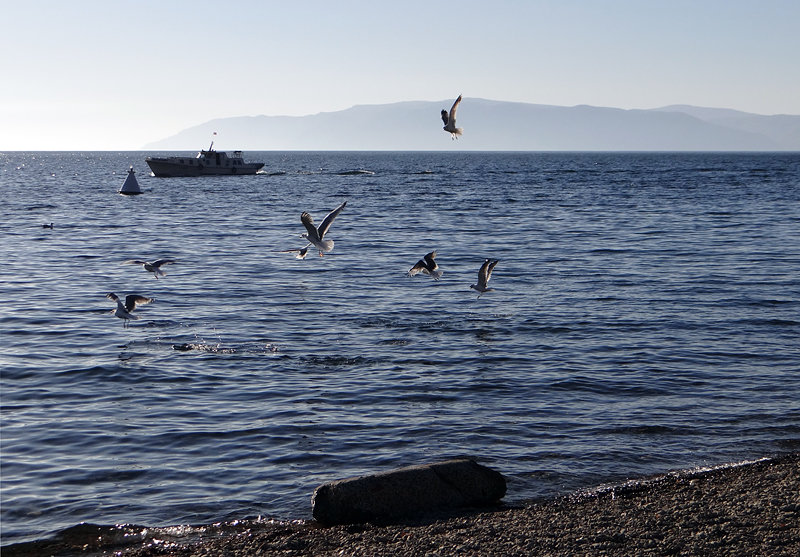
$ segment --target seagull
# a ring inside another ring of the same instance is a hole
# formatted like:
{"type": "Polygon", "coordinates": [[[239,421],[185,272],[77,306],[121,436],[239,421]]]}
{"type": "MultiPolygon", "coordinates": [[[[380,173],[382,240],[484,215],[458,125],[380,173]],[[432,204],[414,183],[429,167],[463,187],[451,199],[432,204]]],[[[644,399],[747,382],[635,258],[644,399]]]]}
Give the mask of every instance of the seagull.
{"type": "Polygon", "coordinates": [[[408,272],[409,276],[414,276],[422,272],[431,275],[434,279],[438,281],[443,273],[439,268],[438,264],[435,262],[436,252],[435,250],[427,254],[412,267],[408,272]]]}
{"type": "Polygon", "coordinates": [[[123,263],[143,265],[142,266],[145,270],[153,273],[157,280],[159,276],[165,276],[166,273],[159,268],[163,265],[174,264],[176,260],[168,259],[159,259],[152,262],[153,263],[139,260],[128,260],[123,263]]]}
{"type": "Polygon", "coordinates": [[[323,253],[332,251],[334,244],[334,240],[323,240],[324,236],[334,220],[346,205],[347,201],[345,201],[325,217],[318,228],[314,226],[313,217],[308,213],[304,211],[301,215],[301,222],[308,231],[300,236],[305,238],[310,242],[309,246],[313,244],[318,249],[320,258],[325,254],[323,253]]]}
{"type": "Polygon", "coordinates": [[[42,224],[42,228],[47,229],[54,229],[54,225],[52,222],[48,224],[42,224]]]}
{"type": "Polygon", "coordinates": [[[155,299],[135,294],[130,294],[126,296],[124,305],[120,298],[115,293],[109,293],[106,297],[117,302],[117,309],[112,311],[114,315],[124,320],[123,323],[124,328],[128,326],[128,321],[132,319],[138,319],[138,316],[132,315],[132,313],[138,305],[142,305],[150,303],[155,299]]]}
{"type": "Polygon", "coordinates": [[[479,292],[478,298],[484,292],[492,291],[494,289],[487,286],[491,276],[493,269],[498,262],[498,260],[492,260],[486,259],[479,270],[478,275],[478,285],[470,285],[470,288],[474,289],[479,292]]]}
{"type": "Polygon", "coordinates": [[[457,108],[462,99],[462,95],[460,95],[455,101],[452,106],[449,113],[443,109],[441,111],[441,117],[445,125],[444,124],[443,130],[447,132],[451,133],[451,139],[457,139],[463,132],[463,128],[456,128],[456,114],[457,108]]]}

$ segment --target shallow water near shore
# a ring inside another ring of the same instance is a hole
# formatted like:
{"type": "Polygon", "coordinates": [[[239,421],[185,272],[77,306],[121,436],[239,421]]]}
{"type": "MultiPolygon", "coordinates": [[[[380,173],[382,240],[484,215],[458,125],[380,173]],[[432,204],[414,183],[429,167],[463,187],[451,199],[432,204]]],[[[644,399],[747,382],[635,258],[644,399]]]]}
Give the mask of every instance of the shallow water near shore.
{"type": "Polygon", "coordinates": [[[324,481],[458,456],[474,457],[508,477],[510,501],[542,497],[666,470],[730,462],[798,449],[800,433],[800,154],[246,153],[246,159],[266,161],[265,172],[255,176],[161,179],[148,176],[144,153],[0,153],[0,184],[4,193],[0,278],[2,349],[2,544],[38,539],[82,522],[159,526],[209,523],[257,517],[310,518],[310,492],[324,481]],[[349,203],[328,232],[336,248],[322,259],[312,250],[304,261],[280,250],[302,247],[300,213],[308,210],[317,221],[345,199],[349,203]],[[126,330],[104,295],[111,292],[155,297],[126,330]],[[435,248],[444,273],[441,281],[405,274],[420,257],[435,248]],[[500,259],[490,283],[496,289],[479,297],[470,287],[484,258],[500,259]],[[123,260],[175,258],[162,280],[123,260]],[[132,164],[145,194],[129,198],[116,193],[132,164]]]}

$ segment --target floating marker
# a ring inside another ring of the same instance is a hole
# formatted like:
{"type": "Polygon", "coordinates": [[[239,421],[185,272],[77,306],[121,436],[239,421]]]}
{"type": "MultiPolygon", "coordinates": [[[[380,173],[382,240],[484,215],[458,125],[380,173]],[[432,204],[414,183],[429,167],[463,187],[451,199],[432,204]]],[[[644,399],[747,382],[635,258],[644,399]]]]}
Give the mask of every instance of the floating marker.
{"type": "Polygon", "coordinates": [[[128,174],[119,192],[121,194],[130,195],[141,194],[142,192],[135,176],[135,172],[132,166],[131,166],[128,172],[128,174]]]}

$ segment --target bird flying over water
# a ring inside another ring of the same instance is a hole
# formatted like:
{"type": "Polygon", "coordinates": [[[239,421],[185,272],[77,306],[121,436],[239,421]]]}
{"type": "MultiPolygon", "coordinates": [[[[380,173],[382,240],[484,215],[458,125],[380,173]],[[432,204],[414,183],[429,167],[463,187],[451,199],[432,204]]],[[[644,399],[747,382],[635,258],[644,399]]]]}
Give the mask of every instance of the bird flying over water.
{"type": "Polygon", "coordinates": [[[491,291],[494,289],[488,287],[488,283],[491,277],[492,272],[495,266],[498,262],[498,260],[494,260],[486,259],[478,271],[478,284],[470,285],[470,288],[477,290],[479,292],[479,296],[485,292],[491,291]]]}
{"type": "Polygon", "coordinates": [[[115,293],[109,293],[106,297],[116,302],[118,307],[111,313],[124,320],[122,325],[127,328],[129,320],[140,318],[136,315],[132,315],[132,312],[136,309],[137,305],[142,305],[150,303],[155,299],[135,294],[130,294],[126,296],[124,304],[120,298],[115,293]]]}
{"type": "Polygon", "coordinates": [[[319,227],[315,227],[312,216],[307,212],[301,213],[301,221],[308,232],[300,235],[305,238],[318,249],[320,258],[324,255],[324,252],[329,252],[333,250],[334,244],[334,240],[325,240],[324,236],[334,220],[346,205],[347,200],[329,213],[323,220],[319,227]]]}
{"type": "Polygon", "coordinates": [[[449,113],[443,109],[441,111],[441,117],[445,125],[444,124],[443,130],[451,134],[451,139],[456,139],[463,133],[463,129],[456,127],[456,111],[462,99],[462,95],[460,95],[455,101],[452,106],[449,113]]]}
{"type": "Polygon", "coordinates": [[[128,260],[123,263],[143,265],[142,266],[145,270],[153,273],[157,280],[160,276],[165,276],[166,273],[160,269],[161,266],[175,263],[175,260],[169,259],[159,259],[152,262],[143,261],[139,260],[128,260]]]}
{"type": "Polygon", "coordinates": [[[436,252],[435,250],[428,253],[411,268],[408,272],[409,276],[414,276],[420,273],[420,272],[431,275],[434,279],[438,281],[443,273],[435,261],[436,252]]]}

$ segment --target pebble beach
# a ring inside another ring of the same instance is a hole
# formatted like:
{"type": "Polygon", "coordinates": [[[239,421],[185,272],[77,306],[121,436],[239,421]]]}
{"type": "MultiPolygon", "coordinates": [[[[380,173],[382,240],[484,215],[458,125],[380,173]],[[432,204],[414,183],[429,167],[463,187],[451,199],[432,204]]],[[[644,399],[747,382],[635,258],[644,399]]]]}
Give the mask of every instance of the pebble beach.
{"type": "Polygon", "coordinates": [[[181,536],[167,536],[167,529],[154,529],[134,543],[109,547],[107,539],[101,545],[70,545],[66,540],[5,547],[2,555],[113,555],[124,557],[169,556],[374,555],[434,556],[459,555],[668,555],[795,556],[800,554],[800,453],[795,452],[767,459],[706,470],[675,472],[511,507],[461,510],[424,516],[389,524],[361,524],[325,527],[313,521],[283,522],[259,521],[218,525],[181,536]]]}

